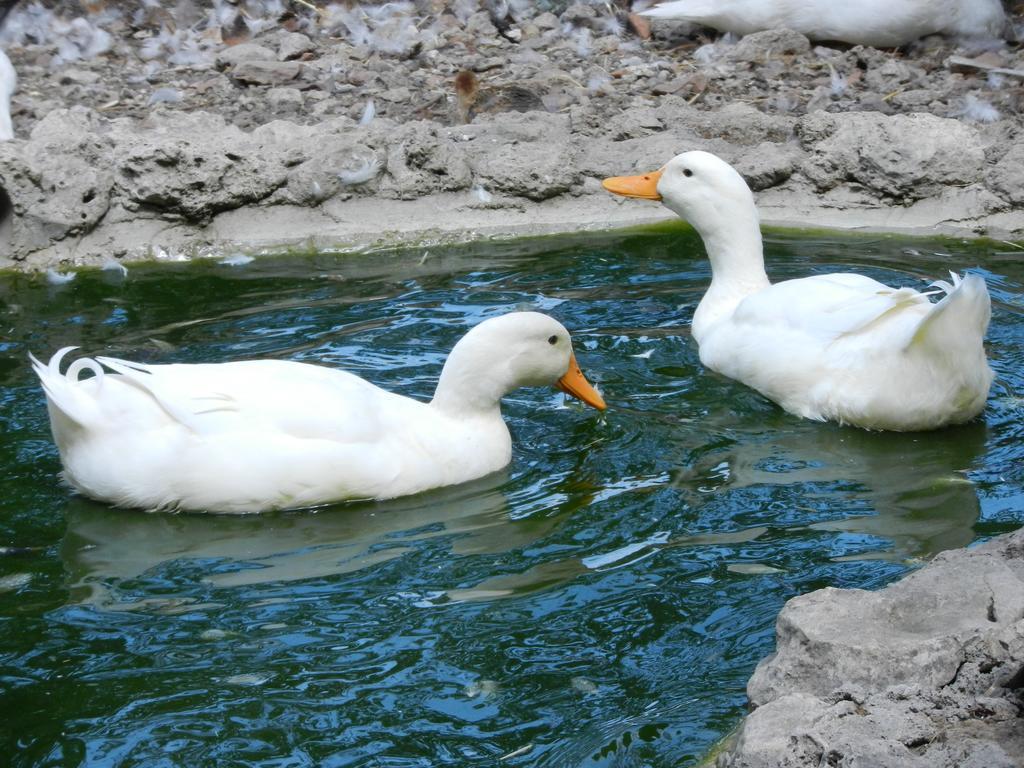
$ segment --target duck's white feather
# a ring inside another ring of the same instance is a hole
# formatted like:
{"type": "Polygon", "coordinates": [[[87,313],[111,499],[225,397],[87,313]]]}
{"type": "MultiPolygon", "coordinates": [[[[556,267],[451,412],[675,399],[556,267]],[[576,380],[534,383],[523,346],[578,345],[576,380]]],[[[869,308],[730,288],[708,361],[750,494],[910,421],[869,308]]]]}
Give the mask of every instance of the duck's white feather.
{"type": "Polygon", "coordinates": [[[743,299],[729,319],[715,324],[699,337],[701,361],[708,367],[750,385],[791,412],[812,419],[829,420],[876,429],[920,430],[968,420],[983,409],[992,375],[986,362],[982,341],[988,322],[989,300],[983,279],[970,274],[947,296],[934,305],[927,296],[909,288],[892,289],[863,276],[838,274],[784,281],[743,299]]]}
{"type": "Polygon", "coordinates": [[[47,396],[53,432],[69,484],[86,495],[121,506],[183,509],[237,513],[307,506],[354,498],[390,498],[480,477],[506,465],[511,457],[511,439],[500,413],[499,398],[515,386],[553,382],[568,369],[571,351],[568,333],[555,320],[535,313],[513,313],[481,323],[455,347],[433,403],[422,402],[387,392],[350,373],[307,363],[265,360],[212,364],[149,365],[104,357],[78,360],[63,374],[59,364],[70,348],[59,351],[48,366],[31,359],[47,396]],[[563,341],[557,349],[547,342],[553,334],[563,341]],[[503,367],[496,362],[505,355],[516,359],[503,367]],[[84,367],[97,375],[78,380],[84,367]]]}
{"type": "Polygon", "coordinates": [[[996,37],[1002,34],[1006,24],[1006,18],[1000,0],[848,0],[842,3],[835,0],[679,0],[660,4],[643,12],[646,16],[692,22],[741,35],[781,27],[789,28],[816,40],[835,40],[879,47],[901,46],[928,34],[944,34],[975,37],[996,37]]]}
{"type": "MultiPolygon", "coordinates": [[[[983,278],[972,274],[934,283],[932,291],[920,292],[908,287],[892,288],[864,275],[841,273],[820,275],[770,284],[765,273],[757,212],[750,190],[740,175],[722,160],[706,152],[688,152],[674,158],[657,173],[605,182],[610,190],[634,195],[632,183],[655,184],[663,203],[692,224],[703,238],[712,267],[712,283],[695,311],[692,328],[702,362],[711,369],[751,386],[793,413],[812,419],[830,420],[871,429],[922,430],[967,421],[982,411],[993,375],[982,347],[990,316],[990,300],[983,278]],[[936,303],[930,299],[933,294],[946,294],[936,303]]],[[[644,187],[642,194],[649,197],[653,190],[644,187]]]]}

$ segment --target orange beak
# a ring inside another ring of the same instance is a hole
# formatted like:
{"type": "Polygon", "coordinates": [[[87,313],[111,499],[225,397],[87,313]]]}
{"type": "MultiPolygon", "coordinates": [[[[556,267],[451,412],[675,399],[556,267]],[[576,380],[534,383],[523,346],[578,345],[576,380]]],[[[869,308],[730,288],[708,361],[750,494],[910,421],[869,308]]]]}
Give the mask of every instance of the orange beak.
{"type": "Polygon", "coordinates": [[[660,201],[662,197],[657,190],[658,183],[662,174],[661,169],[646,174],[635,176],[624,176],[608,178],[602,182],[604,188],[613,193],[624,196],[660,201]]]}
{"type": "Polygon", "coordinates": [[[583,374],[575,358],[575,354],[571,352],[568,370],[556,383],[556,387],[567,394],[578,399],[599,410],[605,410],[607,406],[602,397],[587,380],[583,374]]]}

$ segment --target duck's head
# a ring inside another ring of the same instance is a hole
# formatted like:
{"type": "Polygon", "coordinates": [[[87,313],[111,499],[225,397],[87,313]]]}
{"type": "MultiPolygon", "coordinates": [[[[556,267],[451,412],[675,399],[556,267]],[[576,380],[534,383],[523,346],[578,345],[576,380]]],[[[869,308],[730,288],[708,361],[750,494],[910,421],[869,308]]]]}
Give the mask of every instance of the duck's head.
{"type": "Polygon", "coordinates": [[[738,215],[745,215],[752,210],[756,213],[752,194],[744,179],[732,166],[713,154],[702,151],[692,151],[678,155],[656,171],[634,176],[611,177],[602,182],[606,190],[619,195],[659,201],[689,223],[703,235],[734,222],[738,215]]]}
{"type": "Polygon", "coordinates": [[[522,386],[554,386],[600,410],[607,408],[604,400],[583,375],[576,361],[569,333],[561,323],[543,314],[535,312],[513,312],[486,320],[473,328],[455,345],[444,367],[435,400],[480,400],[481,404],[497,400],[509,391],[522,386]]]}

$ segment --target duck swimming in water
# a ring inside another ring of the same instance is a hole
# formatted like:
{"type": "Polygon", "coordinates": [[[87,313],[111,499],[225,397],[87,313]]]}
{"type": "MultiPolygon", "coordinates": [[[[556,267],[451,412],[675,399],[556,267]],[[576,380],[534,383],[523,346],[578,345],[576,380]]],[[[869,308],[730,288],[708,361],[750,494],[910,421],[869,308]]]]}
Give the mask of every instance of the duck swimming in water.
{"type": "Polygon", "coordinates": [[[61,456],[65,480],[83,495],[118,506],[237,513],[305,507],[350,499],[387,499],[478,478],[506,466],[511,459],[511,437],[500,412],[501,397],[521,386],[555,386],[602,411],[606,403],[578,369],[568,331],[553,318],[534,312],[514,312],[480,322],[455,345],[444,366],[432,400],[426,403],[390,393],[352,374],[318,365],[276,359],[207,364],[150,365],[103,357],[78,359],[62,374],[60,363],[71,347],[58,351],[46,365],[32,357],[32,365],[45,390],[53,435],[61,456]],[[78,378],[87,369],[94,376],[78,378]]]}
{"type": "Polygon", "coordinates": [[[704,366],[749,385],[797,416],[879,430],[925,430],[968,421],[983,410],[993,376],[982,344],[990,316],[990,298],[983,278],[972,274],[933,284],[944,297],[933,303],[928,294],[908,288],[891,288],[867,276],[837,272],[770,284],[765,271],[758,214],[752,193],[741,175],[723,160],[707,152],[693,151],[676,156],[659,170],[644,175],[605,179],[604,188],[616,194],[661,202],[694,227],[702,238],[711,263],[712,281],[695,312],[691,327],[704,366]]]}

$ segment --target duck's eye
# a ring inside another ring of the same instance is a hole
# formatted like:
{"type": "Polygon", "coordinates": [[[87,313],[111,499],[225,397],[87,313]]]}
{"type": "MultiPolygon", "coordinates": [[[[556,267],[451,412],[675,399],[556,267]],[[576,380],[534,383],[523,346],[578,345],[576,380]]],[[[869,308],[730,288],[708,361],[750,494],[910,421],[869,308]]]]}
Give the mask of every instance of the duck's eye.
{"type": "Polygon", "coordinates": [[[693,175],[693,171],[687,168],[682,171],[682,172],[685,177],[692,177],[693,175]]]}
{"type": "Polygon", "coordinates": [[[557,335],[553,335],[548,338],[548,343],[552,345],[554,345],[557,343],[558,339],[557,335]]]}

